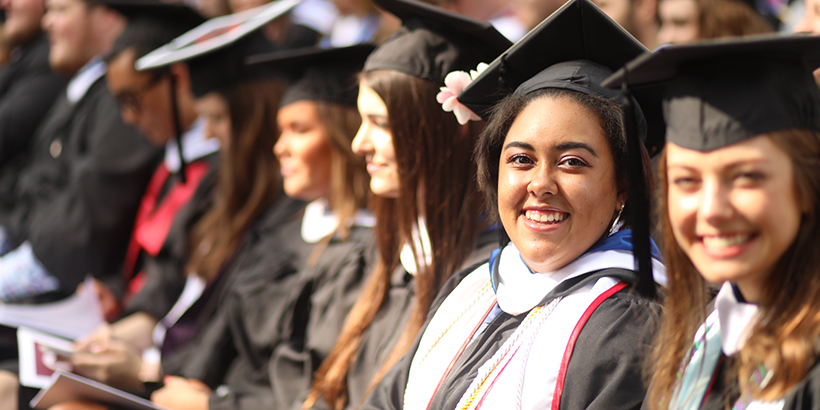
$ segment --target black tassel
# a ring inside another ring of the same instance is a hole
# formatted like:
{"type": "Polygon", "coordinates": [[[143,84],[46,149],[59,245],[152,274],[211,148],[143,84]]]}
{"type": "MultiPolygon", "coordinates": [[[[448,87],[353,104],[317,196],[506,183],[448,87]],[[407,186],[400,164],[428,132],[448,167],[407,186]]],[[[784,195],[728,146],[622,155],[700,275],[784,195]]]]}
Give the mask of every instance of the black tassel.
{"type": "Polygon", "coordinates": [[[656,297],[656,288],[653,276],[651,260],[649,228],[650,221],[650,204],[648,188],[643,173],[643,167],[640,148],[642,143],[638,134],[635,110],[627,84],[628,73],[626,73],[622,85],[622,91],[624,99],[625,128],[627,141],[627,168],[629,181],[628,188],[628,196],[630,204],[629,218],[633,231],[632,241],[634,255],[638,271],[639,281],[636,286],[639,293],[654,298],[656,297]]]}
{"type": "Polygon", "coordinates": [[[182,183],[185,184],[186,180],[185,167],[186,165],[183,153],[182,132],[181,122],[180,122],[178,105],[176,91],[176,81],[175,76],[171,73],[169,73],[170,79],[170,93],[172,109],[172,114],[176,140],[178,145],[179,158],[180,162],[180,167],[178,173],[182,183]]]}

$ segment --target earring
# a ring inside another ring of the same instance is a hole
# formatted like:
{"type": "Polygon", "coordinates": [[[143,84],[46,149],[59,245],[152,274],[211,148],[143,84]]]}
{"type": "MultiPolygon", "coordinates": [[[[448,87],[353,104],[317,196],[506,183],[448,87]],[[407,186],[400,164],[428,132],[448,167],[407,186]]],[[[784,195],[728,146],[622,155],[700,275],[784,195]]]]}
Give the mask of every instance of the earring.
{"type": "Polygon", "coordinates": [[[616,217],[609,230],[610,235],[611,234],[615,232],[618,229],[621,222],[620,219],[625,206],[625,204],[621,204],[618,214],[616,217]]]}

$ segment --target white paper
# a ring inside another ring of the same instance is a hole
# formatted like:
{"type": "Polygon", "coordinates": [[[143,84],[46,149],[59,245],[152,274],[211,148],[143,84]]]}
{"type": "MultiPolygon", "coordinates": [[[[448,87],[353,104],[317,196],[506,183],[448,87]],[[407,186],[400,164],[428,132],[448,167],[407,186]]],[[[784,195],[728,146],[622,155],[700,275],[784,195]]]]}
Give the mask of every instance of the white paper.
{"type": "Polygon", "coordinates": [[[68,401],[88,401],[117,406],[117,407],[135,410],[164,410],[164,408],[156,405],[147,400],[75,374],[59,371],[52,376],[51,383],[37,394],[30,402],[31,407],[36,410],[43,410],[60,403],[68,401]]]}
{"type": "Polygon", "coordinates": [[[36,388],[42,388],[50,384],[52,375],[55,371],[62,370],[71,371],[71,366],[67,359],[73,352],[73,343],[69,340],[35,331],[21,326],[17,333],[19,360],[19,379],[21,385],[36,388]]]}
{"type": "Polygon", "coordinates": [[[85,291],[81,294],[77,293],[65,299],[56,302],[43,304],[0,304],[0,324],[10,327],[26,327],[43,332],[74,340],[95,331],[104,321],[98,298],[93,290],[93,282],[87,278],[85,285],[85,291]]]}

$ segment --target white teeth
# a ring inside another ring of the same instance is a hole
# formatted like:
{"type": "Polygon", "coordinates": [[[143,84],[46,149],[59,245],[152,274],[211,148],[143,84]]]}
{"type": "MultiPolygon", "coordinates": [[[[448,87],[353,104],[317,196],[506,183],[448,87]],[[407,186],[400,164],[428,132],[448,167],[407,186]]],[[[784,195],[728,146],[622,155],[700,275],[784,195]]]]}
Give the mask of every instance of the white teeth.
{"type": "Polygon", "coordinates": [[[751,235],[745,234],[735,234],[737,235],[725,236],[707,236],[703,237],[703,242],[706,247],[719,248],[724,248],[741,244],[747,241],[751,238],[751,235]]]}
{"type": "Polygon", "coordinates": [[[550,223],[563,221],[566,217],[566,213],[556,212],[548,212],[528,210],[525,213],[525,217],[533,221],[550,223]]]}

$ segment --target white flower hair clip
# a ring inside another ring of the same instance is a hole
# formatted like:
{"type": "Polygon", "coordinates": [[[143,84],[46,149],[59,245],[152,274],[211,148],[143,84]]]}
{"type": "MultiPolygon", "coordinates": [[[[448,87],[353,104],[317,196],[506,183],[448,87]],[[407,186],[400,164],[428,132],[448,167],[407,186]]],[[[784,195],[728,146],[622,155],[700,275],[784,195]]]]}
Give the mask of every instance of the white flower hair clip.
{"type": "Polygon", "coordinates": [[[464,105],[459,102],[457,98],[459,93],[481,74],[489,65],[485,63],[479,63],[476,70],[472,70],[468,73],[463,71],[455,71],[448,73],[444,80],[445,87],[441,87],[439,92],[436,97],[437,101],[442,105],[442,109],[446,112],[453,112],[459,124],[464,125],[470,120],[477,121],[481,118],[464,105]]]}

